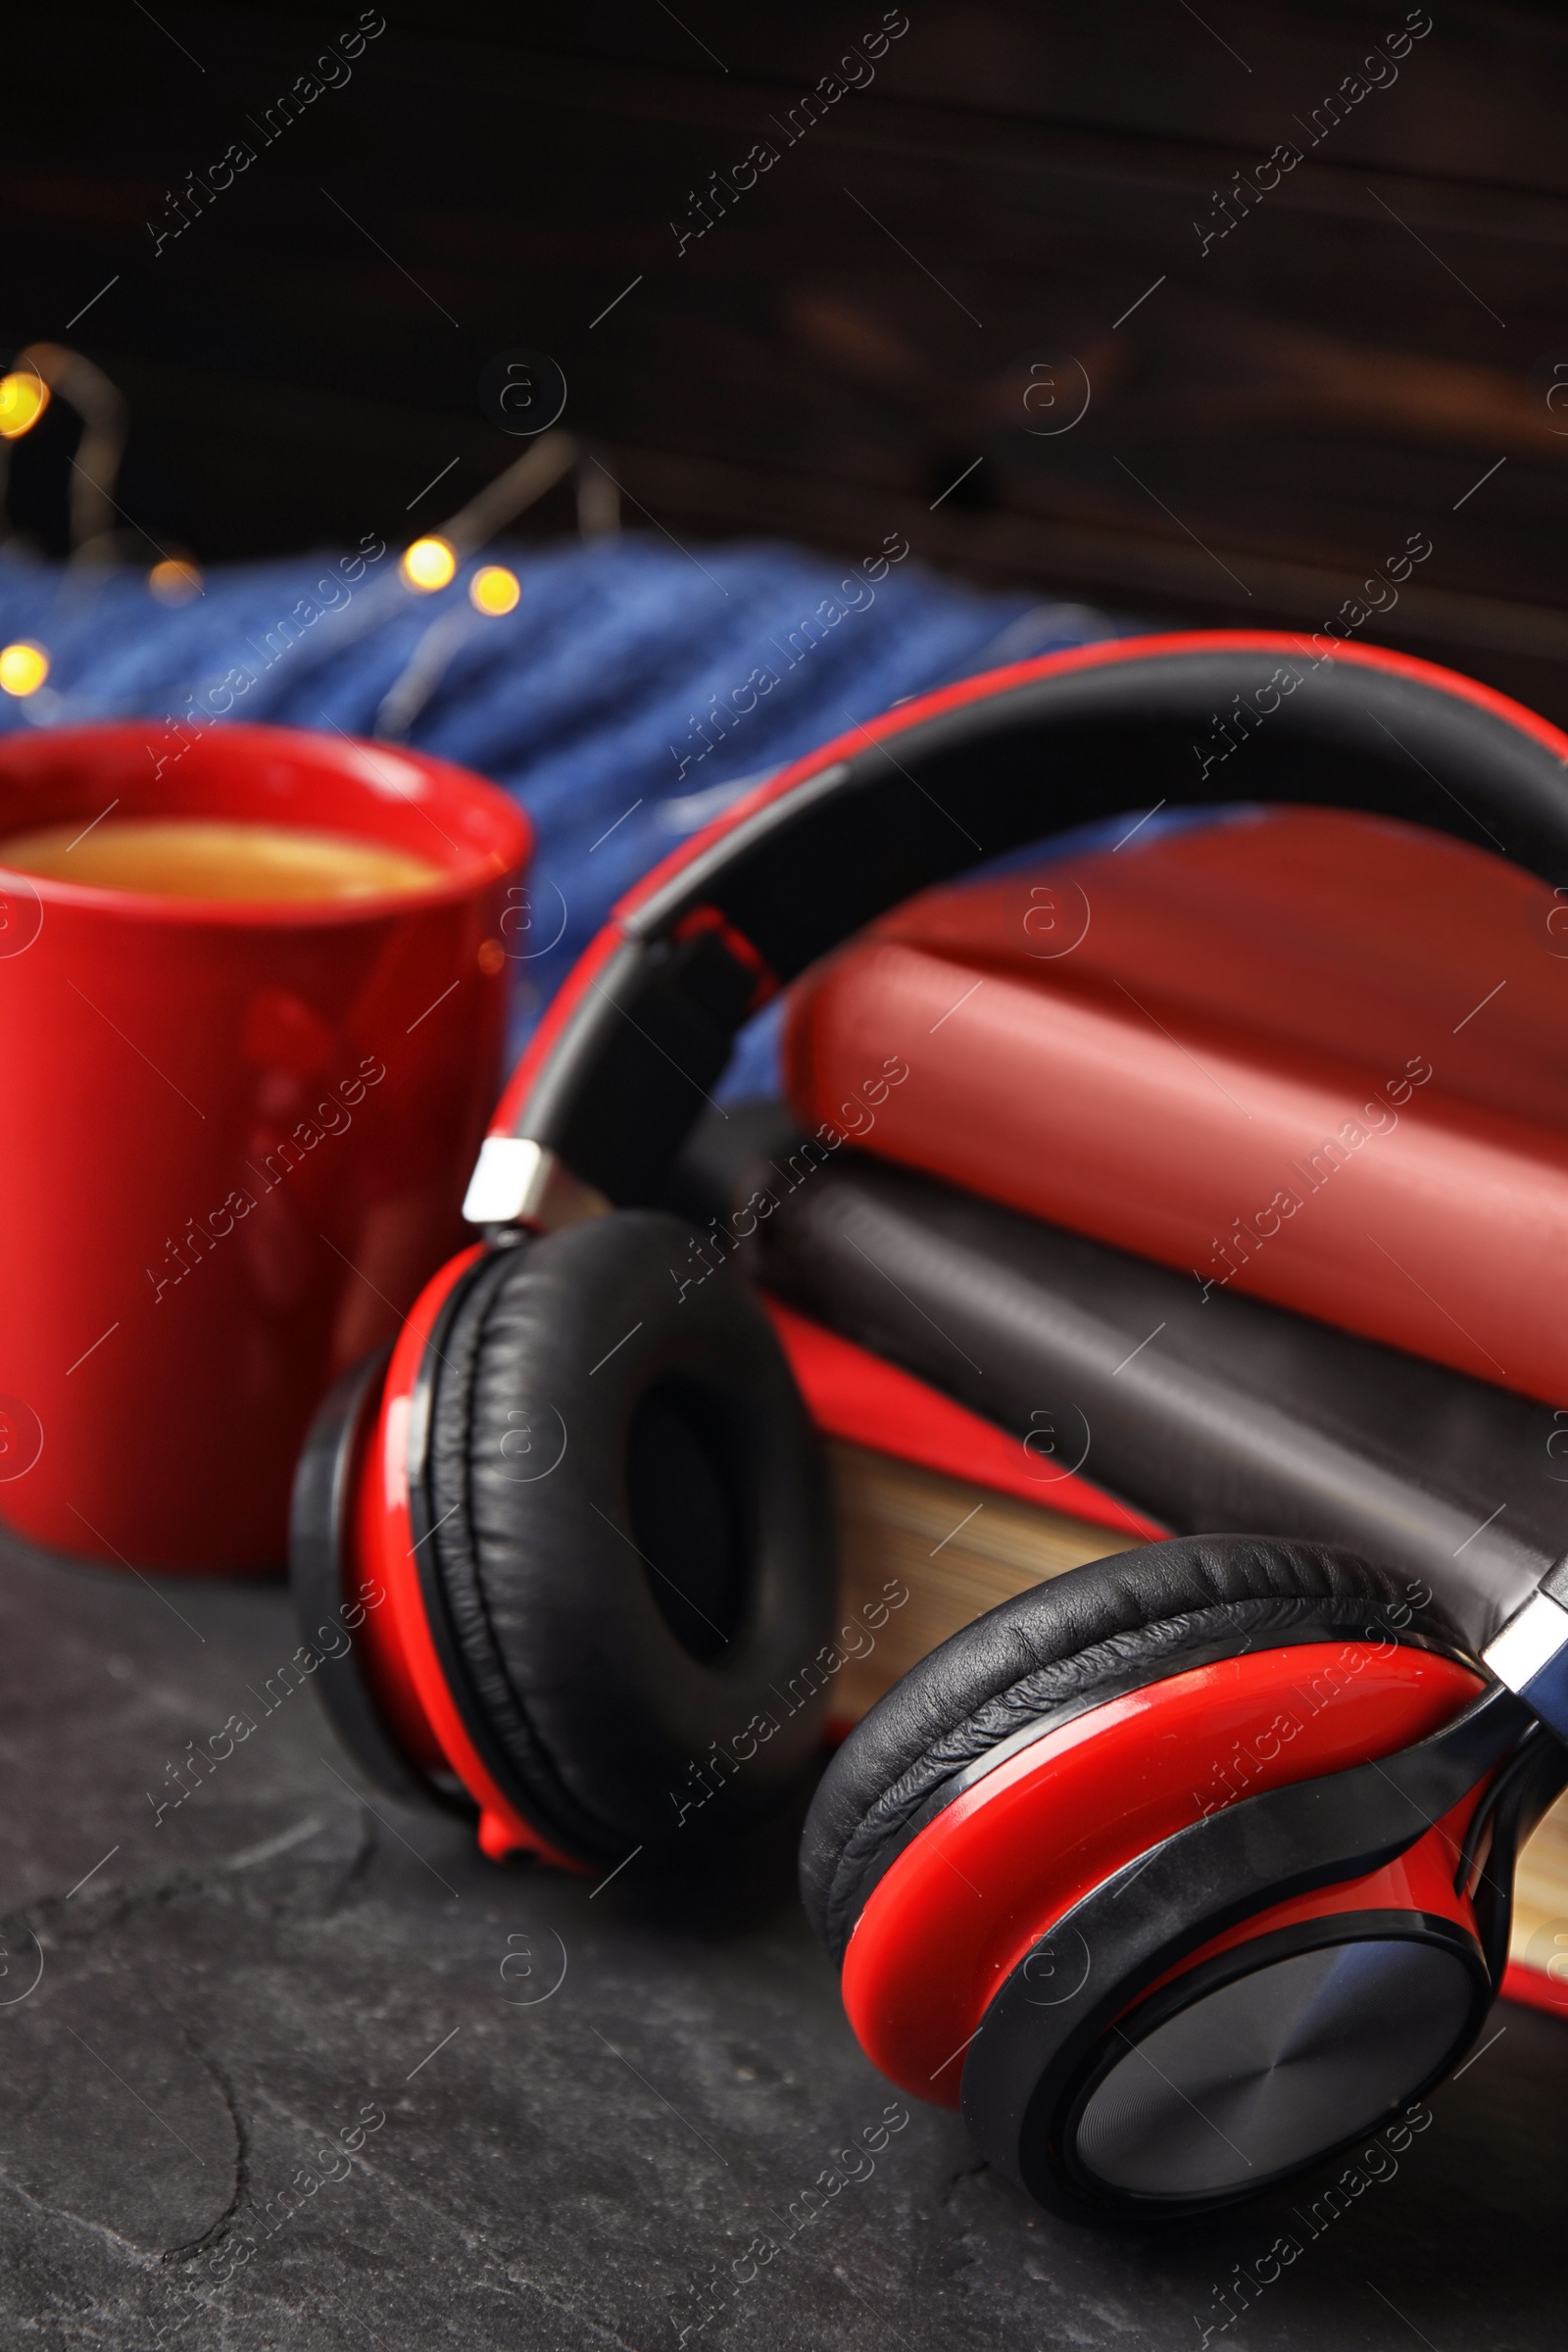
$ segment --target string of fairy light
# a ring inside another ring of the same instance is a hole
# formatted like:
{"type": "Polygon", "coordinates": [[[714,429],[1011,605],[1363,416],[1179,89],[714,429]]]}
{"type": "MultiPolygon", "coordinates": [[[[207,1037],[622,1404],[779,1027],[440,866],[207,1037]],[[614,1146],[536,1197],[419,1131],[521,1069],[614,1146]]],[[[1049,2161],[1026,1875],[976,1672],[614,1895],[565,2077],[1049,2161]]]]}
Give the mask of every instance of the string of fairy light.
{"type": "MultiPolygon", "coordinates": [[[[52,389],[37,367],[23,365],[0,376],[0,442],[17,443],[36,426],[51,405],[52,389]]],[[[413,596],[432,596],[448,588],[457,576],[461,558],[452,541],[439,532],[416,537],[404,551],[397,573],[404,586],[413,596]]],[[[34,639],[21,639],[0,647],[0,694],[24,701],[46,686],[52,666],[48,648],[34,639]]],[[[467,581],[467,604],[484,619],[504,618],[517,608],[522,594],[519,577],[505,564],[491,563],[477,565],[467,581]]],[[[145,572],[146,586],[157,601],[172,606],[185,604],[203,591],[202,570],[192,558],[165,555],[145,572]]]]}

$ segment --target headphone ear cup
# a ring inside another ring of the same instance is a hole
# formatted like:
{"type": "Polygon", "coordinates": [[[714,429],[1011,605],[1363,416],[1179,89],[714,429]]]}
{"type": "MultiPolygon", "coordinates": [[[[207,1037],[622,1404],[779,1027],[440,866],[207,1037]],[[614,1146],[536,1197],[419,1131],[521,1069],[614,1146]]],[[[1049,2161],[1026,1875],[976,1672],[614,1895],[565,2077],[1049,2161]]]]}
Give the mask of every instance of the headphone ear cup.
{"type": "Polygon", "coordinates": [[[659,1211],[622,1210],[499,1253],[481,1268],[433,1349],[420,1576],[459,1705],[518,1809],[554,1846],[593,1863],[739,1828],[776,1805],[811,1764],[824,1701],[805,1673],[831,1633],[837,1582],[824,1470],[805,1407],[766,1316],[728,1266],[710,1270],[685,1224],[659,1211]]]}
{"type": "Polygon", "coordinates": [[[808,1914],[826,1948],[840,1958],[865,1899],[918,1823],[958,1777],[1047,1717],[1059,1721],[1159,1679],[1240,1651],[1351,1637],[1370,1622],[1382,1641],[1396,1626],[1400,1642],[1460,1653],[1467,1646],[1446,1614],[1428,1598],[1412,1599],[1406,1581],[1335,1547],[1243,1535],[1168,1539],[1070,1570],[994,1608],[940,1645],[877,1702],[839,1749],[818,1787],[802,1836],[801,1884],[808,1914]]]}
{"type": "Polygon", "coordinates": [[[316,1689],[333,1728],[350,1755],[373,1784],[406,1804],[470,1814],[471,1805],[410,1764],[374,1700],[357,1644],[346,1635],[354,1598],[345,1589],[345,1567],[353,1552],[351,1521],[368,1439],[379,1405],[391,1348],[384,1347],[343,1372],[320,1404],[307,1437],[293,1484],[290,1525],[290,1585],[302,1640],[317,1653],[316,1689]]]}
{"type": "Polygon", "coordinates": [[[1446,1617],[1385,1570],[1316,1544],[1226,1537],[1169,1541],[1071,1571],[993,1610],[923,1660],[852,1735],[820,1783],[803,1839],[803,1889],[817,1931],[843,1964],[845,2005],[866,2053],[907,2091],[956,2104],[988,2158],[1047,2207],[1078,2219],[1201,2209],[1299,2169],[1431,2086],[1484,2015],[1493,1988],[1454,1842],[1437,1823],[1474,1791],[1519,1733],[1514,1716],[1494,1717],[1484,1753],[1471,1720],[1486,1678],[1446,1617]],[[1469,1728],[1451,1751],[1432,1736],[1461,1722],[1469,1728]],[[1192,2118],[1224,2106],[1224,2130],[1192,2118]],[[1234,1776],[1205,1797],[1216,1764],[1234,1776]]]}

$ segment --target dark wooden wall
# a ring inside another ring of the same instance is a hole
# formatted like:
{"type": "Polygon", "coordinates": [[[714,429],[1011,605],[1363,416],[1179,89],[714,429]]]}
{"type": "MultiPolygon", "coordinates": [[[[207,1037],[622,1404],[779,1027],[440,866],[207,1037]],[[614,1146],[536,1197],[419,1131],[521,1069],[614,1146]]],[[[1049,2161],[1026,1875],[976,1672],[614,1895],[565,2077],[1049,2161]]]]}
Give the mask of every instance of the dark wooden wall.
{"type": "MultiPolygon", "coordinates": [[[[1099,10],[1007,0],[907,0],[907,29],[791,145],[780,123],[885,17],[879,5],[607,5],[578,10],[386,1],[387,29],[270,146],[246,129],[358,14],[160,1],[156,12],[89,3],[11,18],[2,330],[75,342],[126,389],[135,424],[120,498],[142,530],[212,560],[433,521],[520,449],[481,413],[477,380],[493,355],[521,345],[553,354],[570,385],[564,423],[593,438],[630,497],[626,518],[688,536],[771,532],[860,555],[900,529],[930,562],[968,577],[1076,595],[1151,617],[1315,626],[1413,534],[1433,544],[1395,607],[1361,631],[1462,665],[1568,719],[1568,11],[1433,0],[1432,28],[1312,145],[1313,111],[1419,9],[1250,0],[1122,0],[1099,10]],[[167,197],[246,137],[257,161],[157,253],[147,223],[173,225],[167,197]],[[1221,225],[1214,193],[1293,140],[1303,159],[1204,250],[1195,222],[1221,225]],[[736,189],[706,234],[678,241],[714,171],[736,189]],[[1022,407],[1028,363],[1052,364],[1054,409],[1022,407]],[[778,160],[745,191],[733,172],[760,140],[778,160]],[[441,489],[408,512],[422,483],[456,457],[441,489]]],[[[42,538],[62,527],[64,422],[17,451],[17,513],[42,538]]],[[[564,488],[530,517],[530,529],[571,527],[564,488]]]]}

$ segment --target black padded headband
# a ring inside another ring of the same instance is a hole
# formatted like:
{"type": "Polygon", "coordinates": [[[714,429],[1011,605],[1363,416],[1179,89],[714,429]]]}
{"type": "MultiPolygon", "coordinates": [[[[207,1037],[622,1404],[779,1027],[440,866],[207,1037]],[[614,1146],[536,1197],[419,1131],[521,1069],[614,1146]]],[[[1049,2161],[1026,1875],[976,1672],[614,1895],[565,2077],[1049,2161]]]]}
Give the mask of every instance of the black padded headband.
{"type": "Polygon", "coordinates": [[[893,726],[829,754],[761,800],[743,803],[718,834],[706,836],[628,898],[565,983],[558,1009],[507,1094],[507,1117],[491,1133],[529,1139],[616,1205],[653,1200],[727,1060],[735,1031],[765,997],[876,916],[917,891],[1067,828],[1146,808],[1288,802],[1357,809],[1424,825],[1508,857],[1550,880],[1568,879],[1568,739],[1522,708],[1446,671],[1398,656],[1344,647],[1326,658],[1304,640],[1280,635],[1129,640],[968,681],[906,707],[893,726]]]}

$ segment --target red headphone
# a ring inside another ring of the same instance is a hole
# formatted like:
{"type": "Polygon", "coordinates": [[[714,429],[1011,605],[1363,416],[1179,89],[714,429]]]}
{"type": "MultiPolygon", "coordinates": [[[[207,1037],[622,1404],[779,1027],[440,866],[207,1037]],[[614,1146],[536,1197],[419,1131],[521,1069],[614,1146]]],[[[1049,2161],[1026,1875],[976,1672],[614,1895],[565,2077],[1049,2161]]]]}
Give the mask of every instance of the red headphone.
{"type": "MultiPolygon", "coordinates": [[[[826,951],[912,892],[1071,826],[1148,807],[1291,801],[1353,807],[1494,842],[1541,875],[1568,877],[1568,738],[1488,689],[1406,657],[1255,633],[1102,644],[963,682],[857,730],[752,794],[632,891],[576,965],[504,1096],[465,1205],[483,1238],[430,1281],[392,1349],[340,1382],[318,1417],[297,1478],[292,1567],[306,1637],[329,1646],[318,1685],[363,1769],[399,1794],[478,1812],[481,1847],[606,1875],[638,1853],[731,1837],[807,1780],[819,1748],[821,1700],[803,1670],[831,1636],[836,1595],[831,1522],[811,1426],[767,1315],[731,1273],[692,1285],[690,1229],[659,1203],[748,1015],[826,951]]],[[[961,2108],[983,2150],[1044,2205],[1077,2216],[1188,2212],[1256,2191],[1368,2131],[1440,2079],[1472,2038],[1502,1977],[1515,1848],[1567,1775],[1568,1585],[1554,1569],[1498,1634],[1361,1559],[1318,1544],[1226,1535],[1159,1543],[1069,1573],[988,1613],[926,1658],[853,1732],[821,1781],[805,1829],[802,1888],[864,2049],[907,2092],[961,2108]]]]}

